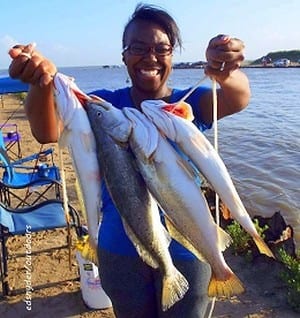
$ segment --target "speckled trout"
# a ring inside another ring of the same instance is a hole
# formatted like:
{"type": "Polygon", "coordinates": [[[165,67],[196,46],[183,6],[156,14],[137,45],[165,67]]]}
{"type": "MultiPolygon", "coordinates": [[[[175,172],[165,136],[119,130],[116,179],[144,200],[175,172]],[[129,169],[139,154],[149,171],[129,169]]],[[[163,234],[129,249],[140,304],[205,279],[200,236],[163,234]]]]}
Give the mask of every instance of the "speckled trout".
{"type": "Polygon", "coordinates": [[[184,276],[177,270],[172,261],[168,248],[171,238],[161,222],[159,210],[156,202],[150,194],[144,181],[136,166],[134,157],[128,145],[123,143],[126,136],[127,140],[132,128],[132,124],[124,115],[116,125],[110,125],[111,112],[118,111],[105,102],[100,100],[94,100],[94,104],[90,102],[85,106],[88,116],[96,141],[98,160],[100,167],[101,175],[104,179],[109,192],[114,203],[121,217],[126,233],[135,247],[139,255],[148,265],[160,269],[162,276],[162,309],[165,311],[184,296],[188,289],[188,283],[184,276]],[[117,144],[104,130],[116,130],[119,142],[117,144]]]}
{"type": "Polygon", "coordinates": [[[179,112],[179,108],[185,108],[189,106],[184,103],[180,105],[174,104],[173,106],[167,104],[163,101],[155,100],[144,101],[141,106],[144,113],[157,127],[163,134],[171,140],[177,143],[181,150],[187,155],[209,182],[225,204],[229,209],[233,218],[237,220],[241,225],[252,237],[260,252],[270,257],[274,257],[272,252],[258,233],[247,211],[242,202],[226,167],[222,159],[209,141],[204,135],[191,121],[176,115],[172,112],[172,108],[176,108],[176,113],[187,113],[190,111],[183,111],[179,112]]]}

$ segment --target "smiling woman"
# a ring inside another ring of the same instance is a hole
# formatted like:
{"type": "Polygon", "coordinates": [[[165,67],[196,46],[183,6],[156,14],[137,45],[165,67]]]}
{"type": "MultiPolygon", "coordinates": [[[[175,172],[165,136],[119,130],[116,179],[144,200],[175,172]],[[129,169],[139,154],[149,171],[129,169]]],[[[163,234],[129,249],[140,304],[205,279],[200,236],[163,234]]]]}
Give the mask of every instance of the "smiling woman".
{"type": "MultiPolygon", "coordinates": [[[[104,290],[112,301],[114,311],[117,318],[134,317],[154,318],[159,317],[176,317],[197,318],[204,317],[209,301],[207,289],[211,274],[210,266],[200,261],[189,251],[172,239],[169,250],[175,267],[185,276],[189,284],[189,290],[181,300],[164,312],[160,302],[162,294],[161,274],[141,260],[123,225],[122,220],[104,181],[102,187],[103,216],[98,237],[99,271],[104,290]]],[[[139,109],[142,101],[152,99],[159,99],[173,103],[185,96],[189,89],[177,89],[169,86],[168,80],[172,70],[174,48],[181,47],[181,39],[179,29],[175,21],[165,10],[153,6],[139,5],[133,13],[124,29],[122,40],[123,49],[122,56],[133,86],[112,90],[99,89],[91,93],[104,99],[120,109],[126,107],[139,109]]],[[[26,102],[26,112],[34,135],[39,142],[46,143],[55,141],[59,138],[57,126],[61,125],[63,130],[65,124],[62,120],[58,121],[53,96],[53,75],[58,72],[55,64],[40,53],[31,45],[19,45],[9,51],[12,61],[10,67],[10,75],[31,84],[26,102]]],[[[244,57],[243,53],[244,45],[242,41],[225,35],[219,35],[210,40],[206,51],[207,65],[205,71],[208,76],[214,77],[220,86],[218,90],[219,118],[238,112],[248,104],[250,93],[247,77],[238,68],[244,57]],[[225,68],[220,71],[222,64],[225,68]]],[[[198,128],[204,130],[212,126],[212,97],[210,89],[199,86],[185,101],[191,105],[198,128]]],[[[96,238],[98,233],[90,233],[90,237],[96,238]]],[[[93,219],[93,215],[88,215],[89,220],[93,219]]],[[[165,219],[161,214],[163,224],[165,219]]],[[[139,222],[145,222],[142,218],[139,222]]]]}
{"type": "Polygon", "coordinates": [[[138,19],[134,23],[130,23],[125,29],[124,34],[124,44],[126,44],[123,51],[123,60],[127,67],[128,72],[133,84],[132,95],[136,106],[139,107],[140,103],[145,99],[159,99],[170,95],[170,90],[166,85],[166,81],[172,70],[172,51],[173,47],[167,35],[161,27],[153,22],[138,19]]]}

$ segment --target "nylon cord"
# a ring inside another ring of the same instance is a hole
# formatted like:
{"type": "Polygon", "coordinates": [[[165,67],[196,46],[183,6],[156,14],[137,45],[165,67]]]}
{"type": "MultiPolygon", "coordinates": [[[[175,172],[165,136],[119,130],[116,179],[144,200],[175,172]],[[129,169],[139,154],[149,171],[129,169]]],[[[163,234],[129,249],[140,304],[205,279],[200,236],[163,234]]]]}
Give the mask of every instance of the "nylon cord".
{"type": "MultiPolygon", "coordinates": [[[[217,152],[218,152],[218,126],[217,122],[218,116],[218,112],[217,91],[217,84],[215,79],[212,79],[212,85],[213,105],[213,116],[214,136],[214,147],[217,152]]],[[[220,223],[219,200],[219,197],[217,193],[215,193],[215,215],[216,223],[219,227],[220,223]]],[[[216,297],[213,297],[211,303],[210,312],[209,310],[208,318],[211,318],[215,307],[216,297]]]]}

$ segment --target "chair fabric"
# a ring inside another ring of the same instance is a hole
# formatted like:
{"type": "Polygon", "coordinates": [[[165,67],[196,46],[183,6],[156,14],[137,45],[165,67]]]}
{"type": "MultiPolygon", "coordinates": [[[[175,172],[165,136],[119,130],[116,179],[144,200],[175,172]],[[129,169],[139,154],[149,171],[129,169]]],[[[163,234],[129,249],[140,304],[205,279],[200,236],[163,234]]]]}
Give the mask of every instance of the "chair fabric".
{"type": "Polygon", "coordinates": [[[22,205],[34,204],[38,202],[41,198],[45,199],[49,190],[54,188],[55,192],[55,198],[60,200],[60,175],[58,167],[54,164],[53,153],[53,149],[51,148],[45,150],[39,153],[36,153],[21,159],[13,161],[10,160],[6,151],[0,141],[0,166],[3,171],[2,177],[0,180],[0,197],[2,202],[9,206],[12,206],[12,198],[16,199],[16,203],[13,207],[18,207],[22,205]],[[17,191],[22,189],[27,189],[26,193],[21,194],[17,191]],[[43,158],[43,162],[40,164],[40,158],[43,158]],[[45,157],[49,162],[44,162],[45,157]],[[32,202],[33,196],[35,193],[35,198],[32,202]]]}
{"type": "MultiPolygon", "coordinates": [[[[54,199],[50,199],[31,206],[15,209],[10,208],[0,202],[0,242],[1,246],[0,255],[0,275],[2,286],[2,292],[4,297],[12,293],[9,286],[8,277],[8,262],[9,256],[7,244],[7,240],[10,236],[23,235],[27,233],[28,226],[30,226],[30,232],[37,232],[59,228],[67,228],[68,226],[66,214],[68,215],[69,225],[70,227],[75,228],[77,236],[83,236],[83,230],[78,212],[70,205],[68,205],[68,209],[65,213],[63,201],[54,199]]],[[[52,249],[66,248],[69,245],[65,245],[61,246],[57,246],[52,249]]],[[[70,245],[71,238],[67,236],[67,241],[70,245]]]]}
{"type": "Polygon", "coordinates": [[[52,200],[42,202],[33,208],[31,206],[23,208],[17,212],[13,209],[6,207],[2,204],[0,204],[0,224],[8,229],[9,233],[16,235],[24,234],[26,231],[26,225],[30,225],[30,230],[33,232],[37,232],[45,229],[45,225],[48,229],[52,229],[66,226],[66,221],[63,207],[60,201],[52,200]]]}

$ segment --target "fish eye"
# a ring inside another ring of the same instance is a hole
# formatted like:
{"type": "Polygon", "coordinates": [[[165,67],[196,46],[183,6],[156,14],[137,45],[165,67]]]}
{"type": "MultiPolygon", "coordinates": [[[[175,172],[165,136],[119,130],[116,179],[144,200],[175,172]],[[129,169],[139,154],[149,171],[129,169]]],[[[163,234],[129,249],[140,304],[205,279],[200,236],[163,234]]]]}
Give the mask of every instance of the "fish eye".
{"type": "Polygon", "coordinates": [[[102,113],[99,111],[97,111],[96,116],[101,117],[102,117],[102,113]]]}

